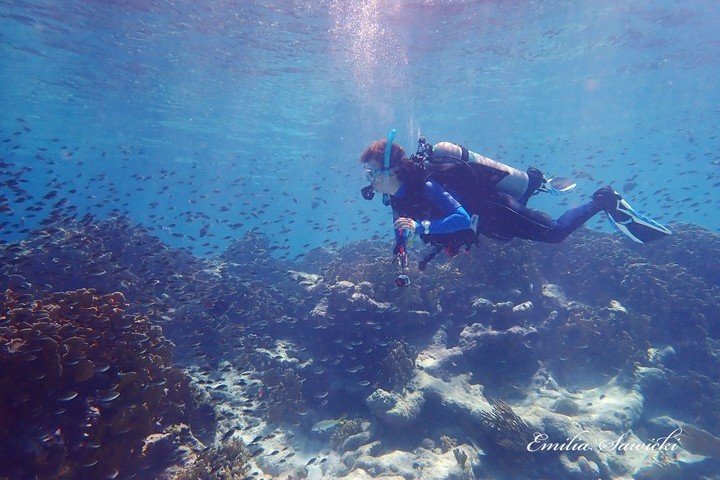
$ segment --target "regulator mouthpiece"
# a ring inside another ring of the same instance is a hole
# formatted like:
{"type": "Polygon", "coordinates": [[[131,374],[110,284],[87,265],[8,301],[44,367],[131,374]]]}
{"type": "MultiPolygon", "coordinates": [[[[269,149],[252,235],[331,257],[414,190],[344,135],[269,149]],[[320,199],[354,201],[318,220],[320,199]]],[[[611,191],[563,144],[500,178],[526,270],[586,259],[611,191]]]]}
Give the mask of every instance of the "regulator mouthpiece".
{"type": "Polygon", "coordinates": [[[375,195],[375,191],[372,185],[367,185],[369,186],[364,187],[361,189],[361,193],[364,199],[368,200],[372,200],[373,199],[375,195]]]}

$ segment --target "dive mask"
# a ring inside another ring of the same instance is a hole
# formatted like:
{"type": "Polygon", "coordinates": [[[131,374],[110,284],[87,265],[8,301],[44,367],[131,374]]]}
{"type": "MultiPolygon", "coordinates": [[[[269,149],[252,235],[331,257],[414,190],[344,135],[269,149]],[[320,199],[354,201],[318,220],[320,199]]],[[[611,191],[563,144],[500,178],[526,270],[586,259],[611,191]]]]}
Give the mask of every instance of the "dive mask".
{"type": "MultiPolygon", "coordinates": [[[[369,165],[364,165],[365,176],[370,184],[360,190],[362,195],[366,200],[371,200],[374,196],[375,192],[372,183],[380,174],[390,174],[390,160],[394,138],[396,134],[396,129],[392,129],[388,135],[383,158],[383,168],[379,170],[369,165]]],[[[387,206],[390,205],[390,198],[388,194],[383,194],[383,204],[387,206]]]]}
{"type": "Polygon", "coordinates": [[[368,183],[372,184],[381,172],[382,170],[375,168],[369,164],[365,164],[364,167],[364,171],[366,179],[368,183]]]}

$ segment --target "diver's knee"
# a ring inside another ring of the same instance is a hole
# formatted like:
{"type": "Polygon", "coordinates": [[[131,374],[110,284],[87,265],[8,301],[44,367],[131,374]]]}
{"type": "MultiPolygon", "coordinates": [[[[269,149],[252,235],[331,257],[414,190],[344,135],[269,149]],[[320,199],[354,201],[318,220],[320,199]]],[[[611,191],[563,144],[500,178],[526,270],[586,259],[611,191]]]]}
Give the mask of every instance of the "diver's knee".
{"type": "Polygon", "coordinates": [[[561,243],[568,237],[569,233],[562,230],[552,230],[546,235],[545,242],[553,244],[557,244],[561,243]]]}

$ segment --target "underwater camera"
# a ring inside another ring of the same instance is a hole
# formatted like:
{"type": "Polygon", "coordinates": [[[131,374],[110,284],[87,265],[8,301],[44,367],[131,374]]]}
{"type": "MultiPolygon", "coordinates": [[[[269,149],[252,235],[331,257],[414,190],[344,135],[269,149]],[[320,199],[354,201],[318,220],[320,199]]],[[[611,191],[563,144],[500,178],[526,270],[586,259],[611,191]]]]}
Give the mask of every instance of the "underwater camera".
{"type": "Polygon", "coordinates": [[[407,275],[403,274],[397,276],[395,280],[395,284],[399,287],[406,287],[410,285],[410,279],[407,275]]]}

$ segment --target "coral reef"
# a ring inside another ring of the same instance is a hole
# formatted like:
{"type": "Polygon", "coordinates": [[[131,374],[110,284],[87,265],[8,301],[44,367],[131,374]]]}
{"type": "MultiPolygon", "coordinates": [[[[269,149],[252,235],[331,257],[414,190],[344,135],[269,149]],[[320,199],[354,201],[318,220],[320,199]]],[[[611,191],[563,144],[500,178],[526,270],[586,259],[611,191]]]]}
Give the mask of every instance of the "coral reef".
{"type": "Polygon", "coordinates": [[[163,476],[161,480],[242,480],[246,478],[249,470],[247,465],[250,455],[242,442],[232,439],[230,442],[206,449],[188,460],[186,465],[163,476]]]}
{"type": "Polygon", "coordinates": [[[209,442],[217,433],[195,402],[184,378],[170,363],[170,337],[179,347],[175,360],[190,367],[222,422],[221,437],[246,439],[256,464],[272,474],[359,478],[400,475],[410,478],[471,478],[507,468],[509,457],[519,458],[530,427],[561,441],[583,430],[594,443],[629,431],[628,440],[643,441],[665,434],[670,425],[684,425],[687,431],[677,456],[648,458],[636,452],[582,452],[532,456],[533,470],[513,478],[649,478],[711,471],[720,430],[720,326],[718,236],[695,228],[680,229],[663,244],[638,246],[611,236],[582,229],[561,245],[484,241],[485,251],[434,262],[423,272],[410,265],[411,285],[399,289],[393,281],[397,271],[386,263],[387,245],[360,241],[333,251],[316,249],[295,263],[276,259],[267,237],[253,230],[218,257],[204,260],[166,246],[122,217],[102,222],[76,221],[47,226],[16,245],[0,245],[0,286],[9,288],[0,322],[0,362],[9,375],[1,380],[0,407],[11,414],[0,419],[0,434],[15,440],[1,446],[0,454],[17,461],[2,463],[0,475],[37,473],[40,478],[124,474],[157,471],[164,456],[178,462],[176,474],[202,477],[219,468],[230,478],[243,475],[215,466],[236,457],[209,442]],[[292,441],[275,430],[308,433],[327,451],[308,459],[286,448],[292,441]],[[350,420],[333,420],[335,430],[314,431],[336,418],[366,418],[372,415],[372,427],[350,420]],[[92,287],[97,289],[50,294],[50,290],[92,287]],[[182,423],[192,426],[192,433],[173,427],[182,423]]]}
{"type": "Polygon", "coordinates": [[[421,447],[408,452],[399,450],[393,450],[385,452],[377,451],[379,446],[378,441],[361,446],[356,451],[346,452],[336,467],[326,473],[325,478],[361,479],[374,478],[419,478],[433,480],[467,480],[476,478],[473,472],[480,467],[479,451],[470,445],[462,444],[449,451],[443,452],[438,449],[431,450],[421,447]]]}
{"type": "Polygon", "coordinates": [[[266,418],[272,422],[283,422],[292,423],[297,419],[298,412],[303,410],[305,403],[302,392],[302,385],[303,379],[297,371],[291,368],[283,367],[275,367],[265,370],[260,374],[260,378],[263,384],[263,391],[266,392],[265,397],[268,406],[267,409],[266,418]]]}
{"type": "Polygon", "coordinates": [[[211,259],[197,258],[186,250],[170,248],[145,229],[134,224],[125,216],[115,216],[98,222],[89,216],[79,220],[61,217],[35,232],[28,239],[13,245],[0,245],[0,290],[11,289],[19,294],[37,297],[50,292],[92,288],[100,294],[122,293],[129,302],[127,312],[145,315],[153,323],[163,326],[165,335],[178,345],[176,362],[193,363],[199,358],[213,365],[234,348],[233,337],[226,334],[231,330],[272,331],[286,329],[292,321],[288,314],[303,303],[302,290],[286,278],[284,265],[271,255],[267,237],[254,231],[232,243],[222,256],[211,259]]]}
{"type": "Polygon", "coordinates": [[[335,450],[340,449],[348,438],[352,436],[360,433],[363,431],[361,423],[359,420],[343,419],[337,426],[337,427],[331,435],[329,443],[331,448],[335,450]]]}
{"type": "Polygon", "coordinates": [[[391,390],[402,388],[413,377],[415,366],[415,361],[418,352],[417,348],[410,345],[406,342],[396,340],[389,346],[386,358],[382,361],[380,375],[382,381],[381,385],[391,390]]]}
{"type": "Polygon", "coordinates": [[[0,465],[0,474],[18,478],[93,478],[131,474],[141,466],[140,447],[147,436],[162,431],[164,427],[181,422],[202,424],[203,417],[185,375],[172,366],[170,353],[171,345],[163,336],[160,327],[151,325],[144,316],[126,314],[127,303],[121,293],[98,295],[92,290],[57,293],[31,301],[7,290],[0,306],[0,363],[3,373],[0,383],[0,437],[5,439],[0,448],[3,461],[0,465]]]}

